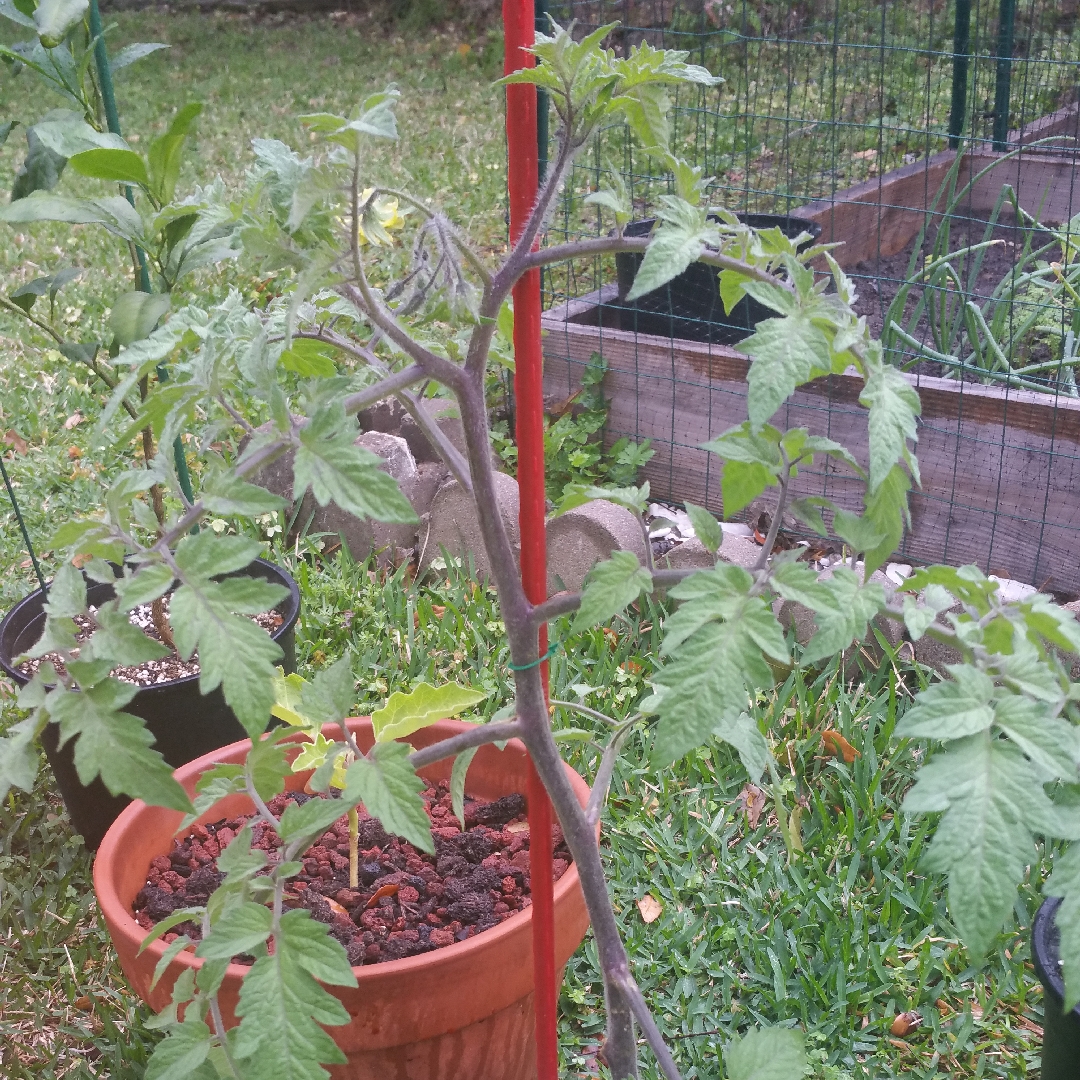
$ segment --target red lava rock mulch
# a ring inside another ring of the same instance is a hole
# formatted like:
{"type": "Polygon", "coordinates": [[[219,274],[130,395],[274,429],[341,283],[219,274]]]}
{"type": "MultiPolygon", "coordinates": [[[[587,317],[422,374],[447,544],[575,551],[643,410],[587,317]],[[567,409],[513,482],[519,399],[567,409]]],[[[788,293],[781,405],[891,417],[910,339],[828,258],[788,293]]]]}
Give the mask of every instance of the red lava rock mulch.
{"type": "MultiPolygon", "coordinates": [[[[345,814],[303,856],[304,871],[286,885],[286,906],[307,908],[346,949],[352,965],[378,963],[432,951],[490,929],[531,903],[529,892],[529,839],[523,796],[514,793],[492,802],[465,799],[465,832],[452,811],[448,785],[443,782],[422,792],[437,848],[434,856],[420,852],[403,839],[387,834],[378,821],[359,808],[359,888],[349,888],[348,826],[345,814]]],[[[254,815],[249,814],[194,827],[184,839],[174,839],[170,854],[154,858],[145,885],[132,904],[137,922],[146,930],[175,910],[203,904],[224,878],[217,868],[217,856],[254,815]]],[[[265,850],[272,864],[281,842],[263,822],[253,824],[253,848],[265,850]]],[[[572,861],[560,829],[553,827],[555,881],[559,879],[572,861]]],[[[315,796],[295,792],[278,795],[268,806],[278,818],[290,800],[300,804],[315,796]]],[[[168,943],[181,932],[198,941],[201,929],[190,921],[163,936],[168,943]]]]}

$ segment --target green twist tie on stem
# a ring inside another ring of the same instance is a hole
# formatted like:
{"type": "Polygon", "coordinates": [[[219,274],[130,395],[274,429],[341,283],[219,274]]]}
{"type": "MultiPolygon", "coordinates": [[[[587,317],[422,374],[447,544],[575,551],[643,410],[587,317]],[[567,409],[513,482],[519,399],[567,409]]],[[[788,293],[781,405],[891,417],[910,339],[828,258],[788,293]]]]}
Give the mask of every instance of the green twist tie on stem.
{"type": "Polygon", "coordinates": [[[549,648],[545,654],[537,659],[525,665],[517,665],[508,662],[507,667],[513,671],[522,671],[530,669],[543,663],[553,657],[563,643],[557,639],[549,648]]]}

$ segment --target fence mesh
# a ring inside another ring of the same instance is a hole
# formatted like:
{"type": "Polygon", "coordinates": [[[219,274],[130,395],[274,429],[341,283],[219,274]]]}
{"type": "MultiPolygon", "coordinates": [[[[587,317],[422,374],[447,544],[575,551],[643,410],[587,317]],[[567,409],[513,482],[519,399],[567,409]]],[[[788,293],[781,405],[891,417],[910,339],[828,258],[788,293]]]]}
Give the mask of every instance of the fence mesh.
{"type": "MultiPolygon", "coordinates": [[[[784,231],[805,229],[842,244],[837,258],[858,283],[858,310],[918,388],[924,405],[919,445],[923,485],[912,501],[913,524],[899,555],[920,561],[975,562],[986,570],[1066,594],[1080,593],[1080,410],[1075,369],[1080,363],[1080,237],[1080,191],[1076,190],[1080,32],[1077,0],[909,0],[725,3],[720,0],[567,0],[549,5],[553,17],[584,32],[617,19],[608,44],[623,51],[641,42],[682,50],[726,80],[719,88],[677,94],[672,115],[672,145],[710,176],[710,203],[745,214],[773,214],[784,231]]],[[[723,514],[718,463],[698,446],[746,416],[745,367],[737,346],[763,312],[724,313],[709,273],[628,305],[623,299],[633,268],[605,257],[556,267],[545,275],[546,386],[555,399],[572,394],[590,357],[599,352],[609,368],[603,387],[611,403],[605,439],[651,439],[655,455],[643,471],[657,497],[700,502],[723,514]]],[[[672,180],[616,125],[601,132],[575,166],[549,240],[596,234],[611,226],[584,198],[612,167],[628,184],[638,222],[647,222],[672,180]]],[[[840,375],[808,388],[793,399],[787,420],[865,450],[866,432],[854,381],[840,375]]],[[[802,494],[823,494],[859,510],[856,490],[837,472],[801,475],[802,494]]]]}

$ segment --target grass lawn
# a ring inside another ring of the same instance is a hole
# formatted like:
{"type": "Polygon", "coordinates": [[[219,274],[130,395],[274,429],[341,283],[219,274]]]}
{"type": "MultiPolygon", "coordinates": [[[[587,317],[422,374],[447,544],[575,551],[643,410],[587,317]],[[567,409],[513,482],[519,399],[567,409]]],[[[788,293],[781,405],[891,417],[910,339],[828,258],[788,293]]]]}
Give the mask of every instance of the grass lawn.
{"type": "MultiPolygon", "coordinates": [[[[893,738],[894,725],[920,675],[887,661],[843,679],[834,671],[785,684],[756,703],[781,765],[783,813],[799,817],[803,853],[789,862],[771,802],[760,806],[735,758],[721,745],[698,751],[661,777],[649,772],[645,736],[631,740],[617,774],[604,830],[615,898],[640,980],[689,1077],[718,1077],[720,1048],[731,1034],[753,1022],[798,1024],[808,1032],[816,1077],[1037,1076],[1040,1000],[1022,935],[1004,934],[984,966],[973,966],[946,915],[943,883],[916,870],[927,835],[897,810],[916,764],[917,748],[893,738]],[[849,763],[826,754],[821,733],[837,730],[854,750],[849,763]],[[890,1030],[898,1013],[917,1011],[919,1024],[900,1036],[890,1030]],[[647,924],[637,903],[648,893],[663,909],[647,924]]],[[[494,37],[465,40],[433,32],[404,40],[347,19],[254,24],[244,19],[153,14],[120,16],[117,41],[166,40],[175,47],[130,70],[119,90],[127,130],[148,139],[177,103],[206,101],[194,184],[219,175],[234,189],[247,168],[250,137],[305,138],[292,114],[317,108],[344,110],[365,92],[395,79],[403,89],[402,144],[371,164],[417,192],[442,202],[492,250],[503,243],[504,148],[498,91],[499,43],[494,37]]],[[[0,808],[0,1077],[139,1077],[156,1034],[145,1026],[150,1014],[127,990],[95,911],[90,881],[91,859],[72,836],[46,771],[32,796],[15,793],[0,808]]],[[[487,680],[492,711],[506,701],[505,645],[493,594],[449,570],[415,583],[309,549],[282,551],[271,543],[270,555],[298,575],[305,598],[297,640],[300,671],[306,674],[346,653],[353,657],[362,711],[421,677],[487,680]]],[[[102,393],[61,358],[24,347],[10,322],[0,322],[0,430],[14,429],[27,446],[7,456],[33,538],[43,550],[55,525],[99,505],[113,454],[94,430],[102,393]]],[[[642,694],[658,650],[663,609],[650,604],[558,653],[552,665],[552,693],[625,718],[642,694]]],[[[71,322],[99,326],[109,299],[96,294],[94,272],[124,255],[93,231],[41,228],[0,232],[0,289],[74,262],[91,270],[62,296],[71,322]]],[[[596,1051],[602,1026],[600,980],[589,941],[568,967],[560,1019],[567,1077],[603,1075],[596,1051]]],[[[0,611],[33,588],[32,574],[9,508],[0,501],[0,611]]],[[[33,84],[4,74],[6,115],[31,117],[55,103],[39,101],[33,84]]],[[[1019,926],[1030,926],[1042,870],[1037,863],[1017,905],[1019,926]]],[[[242,265],[200,283],[211,291],[254,286],[242,265]]],[[[0,154],[0,187],[7,187],[22,151],[15,136],[0,154]]],[[[17,718],[10,687],[0,683],[1,727],[17,718]]],[[[596,753],[585,745],[574,764],[590,775],[596,753]]],[[[557,725],[588,727],[589,720],[557,710],[557,725]]]]}

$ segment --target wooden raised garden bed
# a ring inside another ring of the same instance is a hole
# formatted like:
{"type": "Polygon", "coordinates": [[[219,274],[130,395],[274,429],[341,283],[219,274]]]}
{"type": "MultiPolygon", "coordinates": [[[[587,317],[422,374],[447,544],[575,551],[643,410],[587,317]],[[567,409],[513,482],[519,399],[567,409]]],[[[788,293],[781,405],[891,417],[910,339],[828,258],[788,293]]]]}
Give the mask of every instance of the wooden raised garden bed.
{"type": "MultiPolygon", "coordinates": [[[[1062,593],[1080,593],[1080,399],[933,377],[908,375],[923,401],[918,450],[923,488],[912,495],[912,527],[904,542],[903,555],[922,562],[976,563],[985,570],[1062,593]]],[[[602,353],[609,367],[602,388],[611,405],[605,439],[651,439],[655,455],[643,470],[655,496],[697,502],[722,516],[720,460],[699,449],[700,444],[746,419],[746,356],[733,347],[634,333],[610,324],[620,317],[610,306],[618,290],[615,284],[549,310],[544,316],[545,392],[563,398],[574,390],[592,353],[602,353]]],[[[822,240],[844,240],[836,255],[842,265],[853,266],[873,255],[902,252],[921,228],[927,210],[955,157],[947,151],[793,212],[823,226],[822,240]]],[[[1080,208],[1072,153],[1032,151],[1005,162],[973,189],[969,206],[974,215],[989,213],[1005,181],[1014,185],[1021,205],[1050,225],[1069,220],[1080,208]]],[[[816,381],[796,393],[777,420],[781,426],[803,426],[839,441],[866,460],[866,414],[857,404],[861,381],[843,374],[816,381]]],[[[801,472],[795,484],[797,495],[826,495],[841,505],[859,511],[858,486],[830,468],[801,472]]],[[[1077,106],[1071,105],[1023,134],[1026,140],[1076,130],[1077,106]]],[[[999,155],[978,151],[964,155],[961,184],[999,155]]]]}

